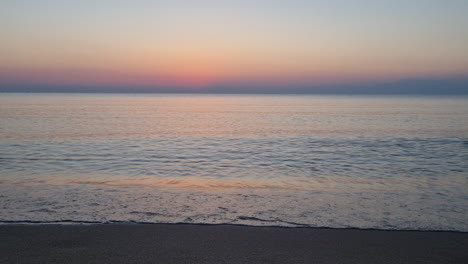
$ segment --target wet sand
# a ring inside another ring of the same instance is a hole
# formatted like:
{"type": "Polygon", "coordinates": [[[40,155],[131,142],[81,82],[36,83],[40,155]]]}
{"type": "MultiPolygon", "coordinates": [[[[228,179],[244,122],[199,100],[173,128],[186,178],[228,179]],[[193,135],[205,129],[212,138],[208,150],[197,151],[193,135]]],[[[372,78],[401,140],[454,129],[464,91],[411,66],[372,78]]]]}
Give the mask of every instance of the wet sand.
{"type": "Polygon", "coordinates": [[[223,225],[157,224],[108,224],[106,225],[0,225],[0,263],[379,263],[468,263],[468,233],[448,232],[392,231],[344,229],[298,228],[258,227],[223,225]]]}

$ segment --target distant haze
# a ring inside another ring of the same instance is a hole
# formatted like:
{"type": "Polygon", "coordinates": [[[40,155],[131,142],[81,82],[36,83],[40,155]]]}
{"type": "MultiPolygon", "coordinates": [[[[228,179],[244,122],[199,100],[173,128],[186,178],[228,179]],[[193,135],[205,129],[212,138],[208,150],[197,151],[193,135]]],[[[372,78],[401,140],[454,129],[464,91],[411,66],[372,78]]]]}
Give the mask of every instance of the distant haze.
{"type": "Polygon", "coordinates": [[[394,82],[370,84],[353,84],[305,86],[293,86],[287,87],[270,85],[268,86],[254,86],[248,85],[209,87],[204,87],[197,89],[190,87],[167,87],[145,86],[84,86],[72,85],[28,84],[8,83],[0,84],[0,92],[45,92],[100,93],[205,93],[226,93],[249,94],[412,94],[435,95],[468,95],[468,79],[454,79],[452,80],[405,80],[394,82]]]}
{"type": "Polygon", "coordinates": [[[144,92],[231,93],[410,94],[468,94],[468,0],[436,0],[416,1],[394,0],[316,0],[237,0],[201,0],[193,1],[171,0],[141,0],[129,1],[117,0],[83,1],[61,0],[17,0],[0,2],[0,92],[144,92]]]}

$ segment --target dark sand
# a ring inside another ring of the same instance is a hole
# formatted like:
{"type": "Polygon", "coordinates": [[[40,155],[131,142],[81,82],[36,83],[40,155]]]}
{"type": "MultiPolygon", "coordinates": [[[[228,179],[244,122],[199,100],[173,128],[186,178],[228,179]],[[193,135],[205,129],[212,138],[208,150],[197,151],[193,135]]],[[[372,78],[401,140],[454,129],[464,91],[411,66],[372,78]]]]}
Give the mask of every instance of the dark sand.
{"type": "Polygon", "coordinates": [[[444,232],[390,231],[340,229],[255,227],[220,225],[146,224],[110,224],[106,225],[0,225],[0,263],[378,263],[468,263],[468,233],[444,232]]]}

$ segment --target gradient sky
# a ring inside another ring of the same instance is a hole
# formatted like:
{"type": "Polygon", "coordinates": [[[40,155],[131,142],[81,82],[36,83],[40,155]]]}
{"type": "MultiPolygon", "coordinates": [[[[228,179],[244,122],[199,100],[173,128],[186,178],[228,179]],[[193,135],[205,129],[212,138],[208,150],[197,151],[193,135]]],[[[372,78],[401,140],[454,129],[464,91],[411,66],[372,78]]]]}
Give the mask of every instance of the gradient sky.
{"type": "Polygon", "coordinates": [[[155,1],[135,0],[131,1],[105,0],[5,0],[0,2],[0,81],[10,83],[115,86],[129,85],[157,87],[183,87],[188,91],[218,86],[234,85],[258,87],[272,85],[288,87],[295,86],[383,82],[415,78],[447,78],[468,76],[468,0],[337,0],[333,1],[293,0],[179,0],[155,1]]]}

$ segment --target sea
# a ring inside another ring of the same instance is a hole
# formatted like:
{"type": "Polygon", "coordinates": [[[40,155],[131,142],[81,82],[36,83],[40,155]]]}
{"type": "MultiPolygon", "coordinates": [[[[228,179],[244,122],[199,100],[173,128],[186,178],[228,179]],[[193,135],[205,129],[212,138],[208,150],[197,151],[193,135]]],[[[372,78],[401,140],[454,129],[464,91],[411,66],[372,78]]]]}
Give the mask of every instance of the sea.
{"type": "Polygon", "coordinates": [[[163,223],[222,224],[262,226],[350,228],[397,230],[435,230],[468,231],[468,97],[404,96],[248,95],[172,94],[103,94],[1,93],[0,98],[0,223],[51,224],[163,223]]]}

